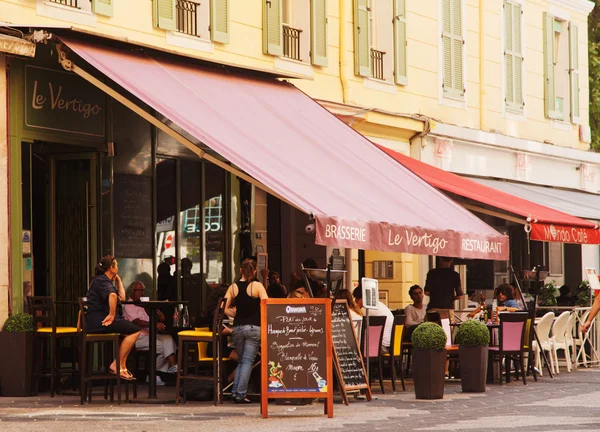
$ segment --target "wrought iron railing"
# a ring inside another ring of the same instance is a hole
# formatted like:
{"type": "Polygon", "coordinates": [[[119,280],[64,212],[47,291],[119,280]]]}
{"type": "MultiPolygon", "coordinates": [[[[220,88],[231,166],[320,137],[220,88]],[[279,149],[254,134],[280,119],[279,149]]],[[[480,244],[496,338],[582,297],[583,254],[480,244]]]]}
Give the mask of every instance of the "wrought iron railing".
{"type": "Polygon", "coordinates": [[[284,57],[285,57],[297,60],[301,60],[300,53],[300,35],[302,30],[283,25],[283,53],[284,57]]]}
{"type": "Polygon", "coordinates": [[[76,8],[80,7],[78,5],[78,0],[47,0],[51,3],[54,3],[70,7],[76,8]]]}
{"type": "Polygon", "coordinates": [[[186,34],[193,36],[199,36],[198,32],[197,17],[198,3],[186,0],[177,0],[176,4],[177,16],[177,31],[186,34]]]}
{"type": "Polygon", "coordinates": [[[376,50],[371,48],[372,77],[377,79],[384,80],[384,58],[385,52],[376,50]]]}

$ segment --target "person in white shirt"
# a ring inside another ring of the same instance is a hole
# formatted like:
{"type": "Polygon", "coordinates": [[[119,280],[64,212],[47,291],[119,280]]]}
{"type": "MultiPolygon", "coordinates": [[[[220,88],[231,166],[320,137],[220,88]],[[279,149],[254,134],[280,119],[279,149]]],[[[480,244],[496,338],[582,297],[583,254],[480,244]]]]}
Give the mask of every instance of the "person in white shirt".
{"type": "MultiPolygon", "coordinates": [[[[393,326],[394,318],[393,314],[387,306],[380,301],[378,301],[377,309],[369,309],[369,316],[386,316],[386,321],[382,341],[382,345],[381,349],[383,353],[389,352],[389,348],[391,343],[391,334],[393,326]]],[[[360,285],[354,289],[353,294],[356,301],[357,306],[362,309],[363,307],[362,291],[362,287],[360,285]]],[[[362,314],[365,315],[366,313],[362,314]]]]}
{"type": "Polygon", "coordinates": [[[409,305],[404,309],[406,317],[405,324],[408,327],[415,327],[424,322],[426,315],[426,308],[423,303],[424,294],[422,288],[418,285],[413,285],[409,290],[409,295],[413,301],[413,305],[409,305]]]}
{"type": "MultiPolygon", "coordinates": [[[[171,335],[165,334],[157,334],[156,347],[156,367],[157,371],[169,373],[177,373],[176,352],[176,345],[171,335]]],[[[149,350],[149,317],[144,308],[133,304],[125,304],[123,310],[125,319],[134,323],[142,328],[141,333],[136,342],[135,346],[136,350],[145,351],[149,350]]],[[[140,281],[134,281],[130,286],[130,295],[129,300],[134,301],[140,301],[145,289],[144,284],[140,281]]],[[[160,332],[165,330],[165,324],[162,322],[157,322],[157,328],[160,332]]],[[[164,315],[158,310],[160,321],[164,321],[164,315]]],[[[157,384],[162,385],[162,381],[157,375],[157,384]]]]}

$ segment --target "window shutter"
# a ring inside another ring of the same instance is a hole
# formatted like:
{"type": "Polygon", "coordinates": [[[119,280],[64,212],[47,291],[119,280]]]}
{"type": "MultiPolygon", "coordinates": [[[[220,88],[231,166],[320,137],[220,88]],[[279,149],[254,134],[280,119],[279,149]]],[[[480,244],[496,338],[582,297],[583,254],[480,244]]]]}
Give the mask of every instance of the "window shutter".
{"type": "Polygon", "coordinates": [[[522,65],[523,61],[521,29],[522,9],[521,5],[514,5],[508,2],[504,2],[505,53],[506,93],[505,99],[507,108],[514,111],[523,112],[523,80],[522,65]]]}
{"type": "Polygon", "coordinates": [[[464,53],[463,51],[464,43],[462,33],[462,0],[452,0],[452,22],[453,44],[453,50],[452,54],[453,65],[454,97],[464,97],[463,62],[463,57],[464,53]]]}
{"type": "Polygon", "coordinates": [[[215,42],[225,43],[229,43],[230,39],[230,0],[212,0],[211,5],[211,22],[210,26],[211,36],[211,40],[215,42]]]}
{"type": "Polygon", "coordinates": [[[111,17],[113,16],[113,4],[114,0],[92,0],[92,9],[94,13],[111,17]]]}
{"type": "Polygon", "coordinates": [[[578,26],[570,22],[569,30],[570,60],[569,70],[570,74],[571,104],[571,123],[580,124],[580,101],[579,78],[579,66],[578,43],[578,26]]]}
{"type": "Polygon", "coordinates": [[[354,39],[355,61],[355,74],[362,76],[371,76],[370,32],[370,13],[369,0],[354,0],[354,39]]]}
{"type": "Polygon", "coordinates": [[[546,117],[554,119],[560,118],[560,115],[556,111],[555,79],[554,56],[554,16],[544,11],[544,64],[545,86],[545,113],[546,117]]]}
{"type": "Polygon", "coordinates": [[[406,0],[394,0],[394,18],[393,22],[394,30],[395,58],[394,70],[395,80],[396,84],[404,85],[408,85],[407,68],[407,53],[406,49],[407,41],[407,37],[406,0]]]}
{"type": "Polygon", "coordinates": [[[443,30],[442,34],[443,52],[443,91],[445,96],[453,96],[453,83],[452,52],[452,42],[453,38],[452,35],[451,6],[452,0],[442,0],[442,18],[443,30]]]}
{"type": "Polygon", "coordinates": [[[504,2],[505,38],[505,62],[506,84],[506,95],[505,99],[508,107],[513,108],[515,103],[514,84],[514,72],[513,37],[513,9],[510,3],[504,2]]]}
{"type": "Polygon", "coordinates": [[[162,29],[174,31],[176,30],[176,0],[154,0],[154,12],[155,26],[162,29]]]}
{"type": "Polygon", "coordinates": [[[516,110],[523,111],[524,106],[523,83],[523,63],[522,30],[522,6],[516,4],[512,6],[513,15],[512,13],[513,21],[512,20],[513,28],[513,44],[514,66],[514,101],[516,110]]]}
{"type": "Polygon", "coordinates": [[[265,0],[263,6],[263,52],[269,54],[279,56],[283,55],[282,46],[282,41],[283,37],[282,32],[282,15],[281,0],[265,0]]]}
{"type": "Polygon", "coordinates": [[[327,44],[327,0],[311,0],[311,52],[312,62],[314,65],[327,66],[328,62],[327,53],[328,49],[327,44]]]}

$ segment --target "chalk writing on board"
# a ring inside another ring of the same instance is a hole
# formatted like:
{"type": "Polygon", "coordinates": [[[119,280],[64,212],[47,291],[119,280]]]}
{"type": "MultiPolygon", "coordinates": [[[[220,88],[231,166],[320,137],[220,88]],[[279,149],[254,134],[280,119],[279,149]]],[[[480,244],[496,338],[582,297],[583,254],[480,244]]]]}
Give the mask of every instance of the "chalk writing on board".
{"type": "Polygon", "coordinates": [[[114,222],[115,254],[121,258],[151,258],[153,254],[152,241],[153,236],[152,221],[152,178],[139,175],[115,174],[114,179],[114,204],[115,210],[114,222]]]}
{"type": "Polygon", "coordinates": [[[326,348],[325,313],[325,305],[303,305],[267,304],[268,370],[268,392],[327,392],[326,372],[327,368],[326,360],[327,356],[326,348]]]}
{"type": "Polygon", "coordinates": [[[365,386],[367,383],[364,369],[357,344],[346,303],[334,303],[332,313],[332,330],[333,346],[336,352],[341,372],[342,378],[346,387],[350,387],[365,386]]]}

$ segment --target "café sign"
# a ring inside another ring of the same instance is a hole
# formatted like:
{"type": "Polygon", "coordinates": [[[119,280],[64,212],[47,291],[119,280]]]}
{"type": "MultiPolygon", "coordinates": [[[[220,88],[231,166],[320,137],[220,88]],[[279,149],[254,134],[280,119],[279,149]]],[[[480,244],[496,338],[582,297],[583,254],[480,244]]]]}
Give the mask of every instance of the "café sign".
{"type": "Polygon", "coordinates": [[[71,73],[28,65],[25,68],[25,127],[29,129],[46,131],[55,133],[60,132],[93,137],[103,137],[105,129],[105,97],[103,93],[79,77],[71,73]]]}

